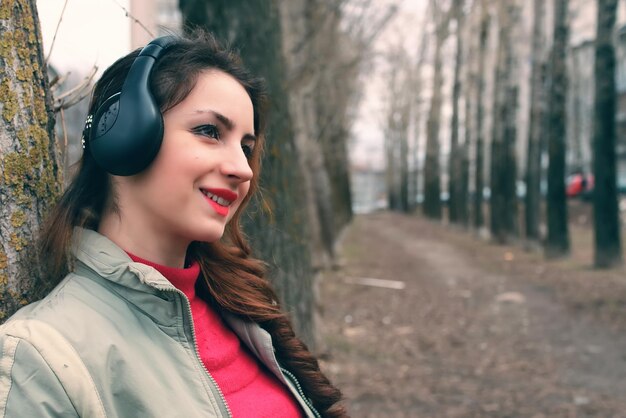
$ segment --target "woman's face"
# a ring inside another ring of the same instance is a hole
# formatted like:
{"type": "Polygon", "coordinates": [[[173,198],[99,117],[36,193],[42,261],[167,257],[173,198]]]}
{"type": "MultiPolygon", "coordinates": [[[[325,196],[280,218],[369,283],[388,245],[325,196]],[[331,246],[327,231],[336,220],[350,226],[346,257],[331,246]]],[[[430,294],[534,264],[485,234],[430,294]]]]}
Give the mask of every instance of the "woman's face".
{"type": "Polygon", "coordinates": [[[154,162],[143,173],[125,178],[116,178],[117,203],[121,214],[120,221],[125,224],[132,223],[131,229],[134,234],[143,234],[145,239],[168,240],[169,245],[181,244],[186,246],[192,241],[214,242],[223,235],[225,226],[232,217],[248,192],[253,174],[248,159],[255,145],[253,106],[250,98],[241,84],[228,74],[215,70],[210,70],[199,75],[196,85],[186,98],[164,114],[164,135],[161,148],[154,162]]]}

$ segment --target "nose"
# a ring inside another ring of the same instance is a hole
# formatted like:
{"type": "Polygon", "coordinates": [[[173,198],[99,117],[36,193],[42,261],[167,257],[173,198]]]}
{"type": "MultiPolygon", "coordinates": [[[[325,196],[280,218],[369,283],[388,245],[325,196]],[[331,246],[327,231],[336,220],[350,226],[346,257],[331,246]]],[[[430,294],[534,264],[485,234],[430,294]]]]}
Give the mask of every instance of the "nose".
{"type": "Polygon", "coordinates": [[[221,173],[226,176],[239,182],[245,182],[251,180],[253,176],[253,172],[250,166],[248,159],[240,145],[236,145],[228,148],[229,149],[221,163],[220,168],[221,173]]]}

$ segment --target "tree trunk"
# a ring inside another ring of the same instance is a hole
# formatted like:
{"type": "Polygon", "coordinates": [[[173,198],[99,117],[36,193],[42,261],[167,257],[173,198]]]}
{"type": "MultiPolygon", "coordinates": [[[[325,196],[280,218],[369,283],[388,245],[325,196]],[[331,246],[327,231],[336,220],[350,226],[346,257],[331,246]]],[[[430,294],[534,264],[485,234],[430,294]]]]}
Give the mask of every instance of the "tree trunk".
{"type": "Polygon", "coordinates": [[[494,79],[493,117],[490,163],[490,232],[497,243],[506,243],[506,235],[503,217],[505,209],[504,183],[503,172],[505,155],[504,150],[504,137],[505,121],[507,117],[506,100],[506,78],[507,50],[510,46],[509,41],[509,26],[505,20],[506,14],[506,4],[498,4],[499,12],[498,16],[500,28],[496,58],[496,65],[494,79]]]}
{"type": "Polygon", "coordinates": [[[568,215],[565,191],[566,114],[567,75],[566,64],[566,52],[568,36],[568,24],[567,20],[568,8],[568,0],[555,0],[554,29],[554,38],[551,62],[550,113],[550,121],[548,149],[549,158],[548,179],[547,214],[548,233],[545,245],[546,255],[549,258],[561,257],[569,254],[570,248],[568,226],[568,215]]]}
{"type": "Polygon", "coordinates": [[[386,168],[388,179],[387,191],[388,195],[388,206],[390,210],[397,211],[401,211],[400,188],[400,174],[398,168],[398,162],[401,157],[399,153],[398,144],[398,133],[395,119],[397,110],[392,108],[388,117],[388,124],[385,132],[385,140],[387,144],[387,155],[386,168]]]}
{"type": "Polygon", "coordinates": [[[3,170],[0,185],[0,287],[2,294],[0,305],[0,319],[5,319],[22,305],[41,296],[37,292],[36,279],[41,275],[35,260],[36,252],[32,238],[37,235],[44,216],[60,192],[61,182],[57,152],[54,140],[54,118],[42,50],[40,26],[34,0],[0,1],[0,114],[0,166],[3,170]]]}
{"type": "Polygon", "coordinates": [[[409,202],[409,211],[411,212],[417,207],[417,197],[419,193],[419,182],[420,173],[419,154],[422,120],[422,104],[421,100],[422,88],[422,69],[426,60],[427,52],[427,48],[429,44],[429,32],[425,24],[422,30],[422,34],[414,73],[411,78],[413,81],[414,93],[415,97],[412,104],[413,112],[413,139],[414,139],[411,156],[413,169],[414,171],[410,177],[409,190],[410,197],[409,202]]]}
{"type": "MultiPolygon", "coordinates": [[[[469,149],[470,130],[469,126],[466,130],[465,142],[461,145],[460,150],[461,155],[460,159],[461,161],[460,168],[461,172],[459,177],[460,179],[460,183],[458,189],[458,204],[459,208],[458,215],[459,224],[467,228],[469,221],[469,162],[470,160],[469,149]]],[[[469,101],[467,104],[469,110],[469,101]]]]}
{"type": "MultiPolygon", "coordinates": [[[[465,227],[469,226],[470,203],[469,198],[469,178],[471,144],[474,136],[472,130],[474,126],[472,97],[476,86],[475,62],[471,58],[476,55],[475,46],[470,37],[464,52],[466,57],[465,61],[464,70],[465,84],[462,93],[464,97],[464,141],[461,147],[461,168],[459,189],[459,224],[465,227]]],[[[468,36],[468,27],[471,31],[471,23],[469,17],[470,11],[464,20],[463,31],[463,36],[468,36]]]]}
{"type": "Polygon", "coordinates": [[[525,230],[526,240],[539,242],[540,204],[541,195],[540,191],[541,171],[541,151],[542,121],[545,110],[545,104],[543,62],[545,37],[544,30],[545,5],[544,0],[534,0],[532,45],[531,62],[531,74],[530,113],[527,158],[526,178],[525,215],[525,230]]]}
{"type": "Polygon", "coordinates": [[[257,201],[248,212],[251,216],[245,221],[245,229],[260,257],[270,263],[270,276],[286,309],[292,313],[297,332],[309,344],[314,344],[314,307],[313,276],[309,243],[311,238],[310,221],[311,214],[307,210],[306,196],[303,191],[305,165],[296,150],[294,126],[289,107],[290,103],[284,84],[289,74],[284,60],[279,11],[274,2],[255,0],[244,4],[222,0],[207,2],[200,0],[180,0],[179,4],[183,15],[184,28],[202,27],[209,30],[238,48],[246,66],[265,78],[271,99],[271,108],[269,113],[267,147],[264,158],[261,184],[264,190],[263,202],[257,201]]]}
{"type": "Polygon", "coordinates": [[[595,121],[593,145],[594,155],[593,163],[595,180],[594,195],[594,216],[595,242],[594,265],[599,268],[608,268],[622,263],[622,253],[621,249],[619,213],[617,201],[616,180],[616,162],[615,149],[617,136],[616,127],[616,112],[617,108],[615,78],[616,63],[612,37],[616,19],[618,0],[598,0],[598,9],[595,63],[595,121]]]}
{"type": "Polygon", "coordinates": [[[387,60],[390,64],[390,70],[387,77],[388,84],[387,88],[388,94],[385,135],[386,160],[388,201],[390,209],[405,212],[409,212],[408,185],[408,164],[409,154],[408,150],[409,120],[411,112],[412,97],[407,88],[411,75],[406,53],[403,48],[395,48],[387,55],[387,60]]]}
{"type": "Polygon", "coordinates": [[[519,11],[515,0],[510,0],[499,4],[499,41],[495,76],[494,99],[494,112],[492,138],[491,173],[491,187],[490,214],[492,235],[496,242],[504,243],[517,234],[516,163],[515,143],[516,139],[516,122],[518,87],[515,46],[512,39],[519,22],[519,11]]]}
{"type": "Polygon", "coordinates": [[[313,268],[316,272],[330,265],[334,257],[333,245],[335,238],[335,227],[333,217],[331,187],[326,168],[325,158],[320,141],[319,118],[317,112],[315,92],[320,86],[320,79],[323,68],[313,58],[320,55],[318,39],[325,33],[318,30],[323,23],[321,17],[317,17],[318,9],[323,6],[310,1],[295,0],[287,2],[278,2],[282,40],[282,50],[288,77],[287,81],[289,109],[294,126],[295,142],[298,154],[304,166],[302,171],[304,191],[307,203],[307,211],[310,225],[313,268]]]}
{"type": "MultiPolygon", "coordinates": [[[[338,233],[349,223],[353,216],[352,209],[347,144],[349,137],[351,117],[349,111],[355,99],[354,93],[357,89],[359,55],[360,51],[350,48],[337,47],[352,41],[338,28],[343,18],[338,9],[331,3],[324,1],[325,6],[317,7],[317,12],[312,14],[315,18],[314,24],[316,37],[315,50],[322,56],[326,57],[324,61],[319,60],[318,67],[319,73],[314,91],[315,108],[320,128],[318,137],[324,157],[325,168],[329,179],[333,217],[333,221],[330,226],[333,232],[333,242],[338,233]]],[[[310,2],[310,7],[314,7],[320,2],[310,2]]]]}
{"type": "MultiPolygon", "coordinates": [[[[387,205],[390,210],[397,210],[399,199],[396,186],[397,182],[395,178],[398,173],[394,170],[396,161],[395,148],[394,150],[395,140],[393,137],[394,134],[392,130],[387,129],[384,134],[386,159],[385,162],[385,173],[387,197],[387,205]]],[[[390,118],[388,118],[388,127],[391,123],[390,118]]]]}
{"type": "Polygon", "coordinates": [[[508,240],[519,235],[518,226],[518,203],[516,190],[517,176],[517,157],[516,153],[517,131],[518,95],[517,77],[512,72],[517,65],[511,62],[507,91],[506,110],[506,114],[503,145],[504,149],[504,163],[502,169],[504,203],[505,207],[503,215],[504,225],[504,229],[508,240]]]}
{"type": "Polygon", "coordinates": [[[441,115],[443,78],[442,49],[448,33],[447,26],[447,22],[436,21],[437,26],[435,40],[434,63],[434,76],[431,101],[429,114],[427,122],[427,133],[426,156],[424,171],[424,198],[423,211],[426,216],[433,219],[441,219],[442,213],[440,182],[440,166],[439,162],[440,152],[440,145],[439,130],[441,115]]]}
{"type": "Polygon", "coordinates": [[[475,228],[480,230],[484,225],[483,202],[484,176],[484,134],[483,130],[484,108],[484,94],[486,82],[486,69],[487,45],[490,22],[489,15],[484,0],[481,4],[481,18],[479,34],[479,48],[478,61],[479,63],[477,87],[475,91],[476,96],[475,129],[476,134],[475,147],[475,189],[473,203],[473,223],[475,228]]]}
{"type": "Polygon", "coordinates": [[[449,194],[449,218],[451,223],[459,223],[460,219],[461,206],[461,191],[463,179],[462,172],[463,156],[459,144],[459,104],[461,93],[461,70],[464,64],[462,59],[463,47],[463,35],[462,31],[463,23],[463,17],[462,2],[458,0],[454,0],[453,7],[456,23],[456,59],[453,82],[452,103],[451,134],[449,165],[448,164],[449,176],[448,188],[449,194]]]}
{"type": "Polygon", "coordinates": [[[402,130],[398,133],[401,135],[399,139],[400,161],[400,210],[405,213],[409,213],[409,149],[408,144],[409,138],[409,118],[410,112],[409,101],[405,100],[401,116],[402,130]]]}

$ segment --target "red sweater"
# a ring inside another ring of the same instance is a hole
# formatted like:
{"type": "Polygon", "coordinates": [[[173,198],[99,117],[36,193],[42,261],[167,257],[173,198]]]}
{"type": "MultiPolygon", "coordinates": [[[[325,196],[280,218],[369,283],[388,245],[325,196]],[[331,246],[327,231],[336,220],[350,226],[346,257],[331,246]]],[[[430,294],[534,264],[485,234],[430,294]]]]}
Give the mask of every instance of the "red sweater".
{"type": "Polygon", "coordinates": [[[194,262],[189,268],[181,269],[158,265],[128,253],[134,261],[149,265],[157,270],[188,297],[191,307],[199,354],[206,368],[216,381],[224,396],[234,418],[258,417],[277,418],[299,418],[303,416],[300,406],[284,385],[254,357],[212,307],[195,295],[195,284],[200,272],[199,264],[194,262]]]}

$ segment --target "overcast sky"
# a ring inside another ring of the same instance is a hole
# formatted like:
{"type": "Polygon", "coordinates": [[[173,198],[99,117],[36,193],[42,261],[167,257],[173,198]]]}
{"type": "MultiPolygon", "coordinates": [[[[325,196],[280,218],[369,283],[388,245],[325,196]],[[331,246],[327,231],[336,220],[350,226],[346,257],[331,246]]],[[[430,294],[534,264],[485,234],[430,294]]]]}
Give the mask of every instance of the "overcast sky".
{"type": "MultiPolygon", "coordinates": [[[[375,69],[363,75],[363,99],[359,106],[358,115],[352,130],[354,145],[349,148],[351,161],[357,165],[380,169],[384,168],[384,139],[382,127],[385,109],[384,98],[386,91],[386,85],[379,60],[375,69]]],[[[420,40],[422,26],[425,22],[424,15],[428,0],[378,0],[378,5],[393,3],[400,5],[399,10],[376,41],[374,48],[379,53],[383,52],[393,45],[403,44],[410,53],[416,54],[420,40]]]]}
{"type": "MultiPolygon", "coordinates": [[[[67,0],[67,6],[61,22],[51,55],[50,62],[58,69],[63,71],[74,70],[85,73],[94,65],[98,66],[100,72],[117,59],[129,51],[130,47],[129,35],[130,31],[130,23],[122,7],[128,9],[128,0],[67,0]]],[[[42,31],[45,55],[48,56],[57,25],[66,0],[37,0],[37,5],[42,31]]]]}

